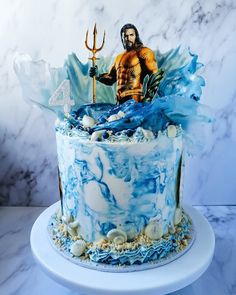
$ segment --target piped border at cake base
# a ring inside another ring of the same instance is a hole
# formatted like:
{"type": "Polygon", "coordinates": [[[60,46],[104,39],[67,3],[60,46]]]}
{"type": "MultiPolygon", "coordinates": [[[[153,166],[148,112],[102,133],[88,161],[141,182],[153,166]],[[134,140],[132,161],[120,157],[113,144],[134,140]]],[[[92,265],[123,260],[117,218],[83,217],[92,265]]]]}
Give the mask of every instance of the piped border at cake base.
{"type": "Polygon", "coordinates": [[[137,237],[136,241],[132,242],[132,247],[120,250],[120,251],[108,244],[104,247],[99,243],[86,243],[79,237],[72,237],[63,231],[63,225],[57,217],[56,213],[52,215],[49,221],[47,229],[50,242],[54,249],[58,252],[65,258],[74,263],[80,266],[96,270],[108,272],[128,272],[145,270],[161,266],[169,263],[178,258],[188,251],[194,242],[195,236],[194,226],[190,217],[190,216],[183,212],[182,221],[175,227],[175,231],[164,236],[158,240],[140,244],[140,240],[142,240],[146,237],[142,234],[137,237]],[[76,256],[71,253],[71,246],[76,241],[83,241],[84,252],[80,257],[76,256]]]}

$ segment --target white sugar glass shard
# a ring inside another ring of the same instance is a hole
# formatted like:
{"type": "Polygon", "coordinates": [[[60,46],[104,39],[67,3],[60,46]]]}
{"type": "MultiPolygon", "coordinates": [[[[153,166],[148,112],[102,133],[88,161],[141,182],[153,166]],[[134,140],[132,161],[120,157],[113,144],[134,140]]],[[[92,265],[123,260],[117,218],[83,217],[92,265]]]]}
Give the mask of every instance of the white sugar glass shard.
{"type": "Polygon", "coordinates": [[[69,113],[71,108],[71,106],[75,105],[75,104],[74,100],[71,100],[70,97],[70,81],[68,80],[64,80],[59,86],[49,100],[49,105],[52,106],[64,106],[64,111],[65,113],[69,113]]]}

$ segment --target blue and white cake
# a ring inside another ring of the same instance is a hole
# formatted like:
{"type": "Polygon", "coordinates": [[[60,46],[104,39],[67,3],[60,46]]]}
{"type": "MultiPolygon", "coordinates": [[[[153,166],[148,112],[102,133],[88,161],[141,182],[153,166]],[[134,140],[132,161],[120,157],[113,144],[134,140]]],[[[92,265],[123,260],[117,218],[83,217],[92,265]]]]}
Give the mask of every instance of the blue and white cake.
{"type": "MultiPolygon", "coordinates": [[[[191,219],[183,210],[182,194],[184,162],[185,153],[198,144],[196,122],[202,123],[211,122],[209,115],[199,101],[205,83],[203,78],[196,73],[203,66],[197,61],[198,57],[187,50],[182,52],[177,48],[163,54],[155,50],[155,55],[158,66],[163,72],[158,88],[151,100],[139,102],[130,99],[119,105],[114,101],[115,93],[114,88],[97,85],[97,103],[89,104],[92,79],[88,79],[89,65],[81,63],[75,54],[69,55],[62,68],[55,69],[43,61],[36,62],[25,56],[20,56],[15,63],[15,69],[21,83],[26,99],[42,108],[51,110],[57,115],[56,132],[59,169],[61,209],[53,215],[49,222],[48,231],[52,245],[66,257],[74,262],[87,267],[110,271],[128,271],[153,267],[169,262],[181,255],[190,247],[194,239],[194,231],[191,219]],[[70,85],[70,91],[63,86],[70,85]],[[65,97],[60,98],[60,90],[65,97]],[[56,92],[58,101],[54,101],[56,92]]],[[[111,60],[100,58],[100,68],[107,70],[111,60]]],[[[147,89],[148,81],[142,87],[147,89]]]]}
{"type": "Polygon", "coordinates": [[[102,104],[87,105],[72,113],[63,121],[56,121],[56,133],[61,191],[61,212],[52,218],[49,228],[52,239],[62,252],[80,262],[91,262],[112,265],[124,266],[144,264],[148,267],[154,267],[156,263],[166,261],[175,255],[179,255],[192,241],[193,232],[191,222],[182,209],[181,187],[182,189],[181,176],[183,168],[183,143],[181,126],[169,124],[165,130],[156,132],[139,126],[133,129],[123,129],[130,110],[138,105],[133,101],[129,101],[118,107],[102,104]]]}

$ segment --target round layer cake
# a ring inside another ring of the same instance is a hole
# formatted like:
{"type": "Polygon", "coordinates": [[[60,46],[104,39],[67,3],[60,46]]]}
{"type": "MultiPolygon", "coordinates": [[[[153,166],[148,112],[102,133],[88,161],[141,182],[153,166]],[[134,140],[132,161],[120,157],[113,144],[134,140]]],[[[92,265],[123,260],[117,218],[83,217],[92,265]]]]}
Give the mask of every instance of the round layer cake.
{"type": "Polygon", "coordinates": [[[110,132],[107,138],[107,131],[102,130],[93,132],[82,130],[67,130],[65,123],[59,122],[56,127],[56,133],[61,191],[61,211],[53,216],[49,226],[50,236],[59,249],[70,257],[81,260],[111,265],[131,265],[161,261],[174,253],[179,253],[185,249],[192,239],[192,229],[191,222],[181,209],[181,179],[183,147],[181,126],[169,125],[166,130],[155,135],[149,130],[139,127],[134,131],[131,137],[127,130],[114,135],[110,132]]]}

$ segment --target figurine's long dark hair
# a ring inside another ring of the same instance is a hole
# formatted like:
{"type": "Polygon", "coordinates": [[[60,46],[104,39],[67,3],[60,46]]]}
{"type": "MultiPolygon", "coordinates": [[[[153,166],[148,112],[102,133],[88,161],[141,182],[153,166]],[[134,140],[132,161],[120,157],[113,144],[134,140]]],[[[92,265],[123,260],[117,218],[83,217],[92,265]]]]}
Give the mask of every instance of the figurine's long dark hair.
{"type": "Polygon", "coordinates": [[[122,36],[123,32],[124,34],[126,30],[129,29],[134,29],[136,37],[135,43],[137,48],[138,47],[139,47],[143,45],[143,44],[139,36],[139,33],[136,27],[132,24],[128,23],[129,24],[125,24],[121,29],[120,34],[122,42],[123,44],[122,36]]]}

